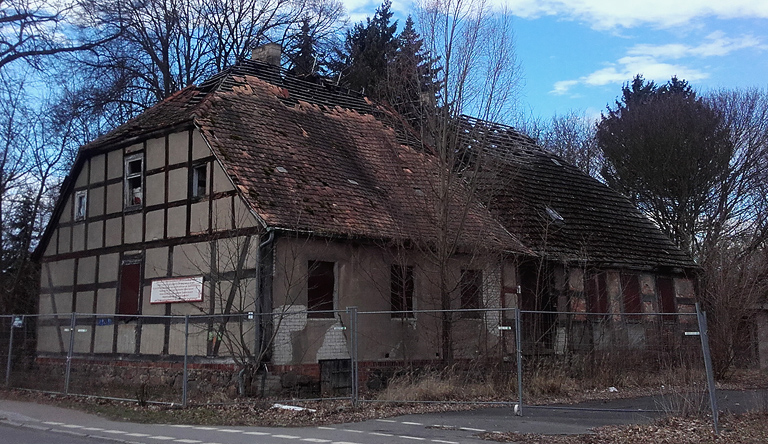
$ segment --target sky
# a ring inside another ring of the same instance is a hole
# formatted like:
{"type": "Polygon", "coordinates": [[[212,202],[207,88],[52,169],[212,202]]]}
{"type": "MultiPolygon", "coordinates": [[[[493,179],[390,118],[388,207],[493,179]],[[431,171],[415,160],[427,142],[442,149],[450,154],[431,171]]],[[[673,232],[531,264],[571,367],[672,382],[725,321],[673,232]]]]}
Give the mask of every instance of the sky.
{"type": "MultiPolygon", "coordinates": [[[[700,93],[726,88],[768,88],[768,0],[510,0],[506,3],[512,12],[518,62],[521,66],[523,83],[518,102],[519,111],[526,116],[546,119],[573,111],[582,112],[597,118],[607,105],[613,105],[623,85],[639,74],[658,83],[664,83],[674,75],[688,81],[700,93]]],[[[353,23],[373,14],[380,1],[358,0],[344,0],[353,23]]],[[[393,9],[401,27],[406,16],[414,10],[411,0],[393,0],[393,9]]]]}

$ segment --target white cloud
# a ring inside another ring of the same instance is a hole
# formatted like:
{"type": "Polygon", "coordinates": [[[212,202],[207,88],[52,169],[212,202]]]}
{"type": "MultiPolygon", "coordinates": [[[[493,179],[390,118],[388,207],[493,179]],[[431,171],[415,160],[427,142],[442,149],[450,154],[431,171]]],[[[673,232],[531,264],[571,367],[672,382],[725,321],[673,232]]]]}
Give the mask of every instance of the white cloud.
{"type": "MultiPolygon", "coordinates": [[[[709,17],[722,19],[743,18],[768,18],[768,1],[760,0],[645,0],[641,3],[617,0],[509,0],[508,3],[515,15],[525,18],[534,18],[542,16],[560,16],[564,18],[581,20],[586,22],[596,29],[609,29],[619,27],[629,28],[646,25],[662,27],[670,27],[684,25],[695,19],[709,17]]],[[[504,0],[492,0],[503,4],[504,0]]]]}
{"type": "Polygon", "coordinates": [[[679,43],[673,43],[660,45],[640,44],[631,47],[624,56],[600,69],[574,80],[567,80],[556,82],[549,93],[557,95],[569,94],[571,88],[580,85],[598,86],[610,84],[622,84],[638,74],[642,74],[647,80],[666,81],[673,75],[692,82],[708,78],[709,74],[700,69],[692,68],[678,62],[682,59],[717,57],[724,56],[736,51],[748,48],[768,49],[755,36],[745,35],[735,38],[730,38],[720,31],[716,31],[706,36],[703,42],[696,45],[690,45],[679,43]]]}

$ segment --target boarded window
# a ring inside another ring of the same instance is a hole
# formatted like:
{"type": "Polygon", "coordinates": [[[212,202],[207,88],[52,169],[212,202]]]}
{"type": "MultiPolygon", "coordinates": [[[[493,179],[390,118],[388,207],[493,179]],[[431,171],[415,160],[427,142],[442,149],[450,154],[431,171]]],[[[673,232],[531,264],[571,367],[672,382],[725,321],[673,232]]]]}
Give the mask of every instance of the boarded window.
{"type": "MultiPolygon", "coordinates": [[[[461,273],[460,285],[461,299],[461,309],[467,310],[472,309],[477,309],[481,308],[482,292],[482,272],[479,270],[462,270],[461,273]]],[[[466,317],[481,317],[481,312],[469,312],[462,314],[466,317]]]]}
{"type": "Polygon", "coordinates": [[[657,277],[656,281],[657,285],[660,307],[662,313],[676,313],[675,294],[674,283],[672,278],[666,277],[657,277]]]}
{"type": "Polygon", "coordinates": [[[141,153],[125,157],[125,207],[137,207],[143,205],[143,154],[141,153]]]}
{"type": "Polygon", "coordinates": [[[137,263],[122,264],[120,272],[120,279],[118,307],[117,314],[134,315],[139,312],[139,305],[141,282],[141,264],[137,263]]]}
{"type": "MultiPolygon", "coordinates": [[[[624,304],[624,313],[642,313],[642,299],[638,275],[622,275],[621,278],[622,289],[624,304]]],[[[632,318],[638,318],[636,315],[632,318]]]]}
{"type": "Polygon", "coordinates": [[[391,318],[406,318],[413,317],[413,299],[414,287],[413,266],[393,265],[391,267],[391,311],[401,313],[392,313],[391,318]]]}
{"type": "Polygon", "coordinates": [[[335,276],[335,264],[332,262],[316,261],[308,261],[308,288],[307,292],[308,308],[309,312],[307,317],[316,318],[332,318],[335,314],[330,310],[334,310],[335,276]]]}
{"type": "Polygon", "coordinates": [[[204,164],[197,166],[193,168],[192,182],[192,197],[201,197],[207,195],[207,166],[204,164]]]}
{"type": "Polygon", "coordinates": [[[84,220],[86,216],[87,206],[87,190],[83,190],[75,192],[75,209],[74,220],[79,221],[84,220]]]}
{"type": "Polygon", "coordinates": [[[606,285],[606,280],[605,273],[598,273],[588,276],[585,288],[587,295],[587,312],[594,313],[600,314],[608,312],[608,295],[606,285]]]}

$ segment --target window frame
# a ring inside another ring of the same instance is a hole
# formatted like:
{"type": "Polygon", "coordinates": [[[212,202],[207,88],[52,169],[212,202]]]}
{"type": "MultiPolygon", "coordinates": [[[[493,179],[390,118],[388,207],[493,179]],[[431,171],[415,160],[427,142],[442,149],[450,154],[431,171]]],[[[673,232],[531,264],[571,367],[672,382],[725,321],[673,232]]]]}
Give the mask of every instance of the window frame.
{"type": "Polygon", "coordinates": [[[191,194],[192,198],[197,199],[205,197],[209,194],[208,183],[208,163],[203,163],[192,166],[191,194]],[[200,180],[201,176],[203,185],[202,194],[200,191],[200,180]]]}
{"type": "MultiPolygon", "coordinates": [[[[659,313],[678,313],[677,306],[674,278],[670,276],[656,276],[655,279],[659,309],[659,313]]],[[[663,319],[667,321],[673,321],[678,318],[675,316],[664,316],[663,319]]]]}
{"type": "Polygon", "coordinates": [[[643,296],[639,276],[636,274],[622,274],[620,277],[621,288],[623,307],[623,311],[629,320],[639,320],[643,316],[639,316],[643,313],[643,296]]]}
{"type": "MultiPolygon", "coordinates": [[[[483,309],[483,274],[482,270],[476,269],[461,269],[459,282],[460,300],[460,309],[465,310],[483,309]]],[[[475,311],[465,312],[463,310],[460,315],[464,318],[483,318],[483,312],[475,311]]]]}
{"type": "Polygon", "coordinates": [[[87,190],[80,190],[75,192],[74,199],[74,221],[82,221],[86,219],[87,215],[87,205],[88,195],[87,190]]]}
{"type": "Polygon", "coordinates": [[[307,319],[331,319],[335,317],[337,294],[338,283],[336,262],[316,260],[308,260],[307,265],[307,319]],[[316,290],[320,287],[314,286],[318,283],[322,283],[322,279],[327,279],[332,277],[332,288],[328,291],[316,290]],[[318,297],[313,297],[313,291],[317,291],[323,294],[318,297]],[[313,304],[313,300],[320,302],[313,304]],[[327,299],[330,295],[330,300],[327,299]]]}
{"type": "Polygon", "coordinates": [[[144,153],[142,152],[125,156],[124,161],[124,209],[129,210],[143,207],[145,201],[144,166],[144,153]],[[138,172],[131,172],[130,165],[136,161],[140,161],[140,167],[138,172]],[[140,190],[139,201],[138,203],[134,202],[136,195],[132,191],[138,188],[140,190]],[[140,183],[139,187],[132,187],[131,182],[138,177],[140,183]]]}
{"type": "Polygon", "coordinates": [[[392,319],[411,319],[415,317],[413,302],[414,303],[415,284],[414,275],[414,267],[409,265],[396,264],[392,264],[390,268],[390,308],[392,319]]]}
{"type": "Polygon", "coordinates": [[[142,287],[142,262],[139,260],[125,260],[121,262],[119,273],[118,296],[115,311],[116,315],[129,316],[140,314],[141,309],[142,287]],[[126,280],[136,278],[135,282],[126,280]]]}
{"type": "Polygon", "coordinates": [[[584,287],[587,311],[593,319],[600,319],[608,316],[610,309],[610,299],[608,294],[606,274],[604,271],[597,271],[585,275],[585,283],[584,287]]]}

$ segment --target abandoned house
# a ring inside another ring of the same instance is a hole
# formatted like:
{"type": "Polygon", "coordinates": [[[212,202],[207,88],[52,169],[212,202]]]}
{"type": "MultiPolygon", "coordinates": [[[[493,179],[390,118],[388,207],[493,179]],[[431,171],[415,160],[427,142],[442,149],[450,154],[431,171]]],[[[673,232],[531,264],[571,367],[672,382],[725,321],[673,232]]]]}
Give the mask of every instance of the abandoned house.
{"type": "MultiPolygon", "coordinates": [[[[514,312],[470,312],[453,317],[449,350],[441,338],[442,318],[413,311],[444,308],[443,294],[454,309],[522,308],[527,310],[602,313],[607,318],[622,313],[691,312],[694,300],[695,264],[624,198],[508,127],[466,119],[465,138],[488,142],[469,144],[493,160],[494,168],[479,169],[477,191],[454,180],[447,204],[435,194],[435,181],[447,173],[395,112],[362,96],[331,85],[303,80],[269,63],[249,59],[227,69],[199,85],[187,87],[117,129],[81,148],[37,253],[42,265],[38,331],[38,359],[62,359],[72,338],[77,357],[121,362],[178,361],[185,351],[184,323],[161,316],[249,314],[240,318],[210,317],[189,331],[189,353],[196,363],[230,363],[243,357],[221,342],[228,323],[247,324],[240,337],[248,359],[258,359],[273,375],[293,370],[318,378],[321,365],[349,359],[348,307],[377,314],[360,315],[359,362],[371,366],[442,359],[447,352],[460,359],[513,351],[503,326],[514,312]],[[438,263],[434,245],[453,238],[449,260],[438,263]],[[78,328],[68,328],[74,311],[78,328]]],[[[530,348],[540,352],[561,353],[599,342],[597,330],[573,327],[555,314],[541,314],[524,325],[530,348]]],[[[640,321],[629,335],[641,342],[647,332],[640,321]]]]}

